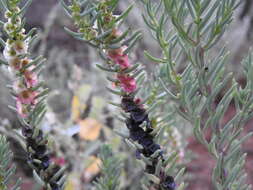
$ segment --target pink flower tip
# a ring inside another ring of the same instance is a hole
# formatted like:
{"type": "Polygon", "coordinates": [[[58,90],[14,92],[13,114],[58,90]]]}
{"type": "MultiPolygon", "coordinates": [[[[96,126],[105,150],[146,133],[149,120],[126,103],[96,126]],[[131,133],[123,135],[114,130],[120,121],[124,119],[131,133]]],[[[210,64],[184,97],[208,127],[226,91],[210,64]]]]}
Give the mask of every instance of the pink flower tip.
{"type": "Polygon", "coordinates": [[[51,161],[60,166],[64,166],[66,162],[64,158],[62,157],[53,157],[52,156],[51,161]]]}
{"type": "Polygon", "coordinates": [[[128,55],[124,54],[123,55],[123,51],[122,48],[117,49],[108,51],[108,55],[110,59],[111,58],[114,62],[116,64],[120,65],[121,69],[126,69],[130,67],[131,65],[129,61],[128,55]]]}
{"type": "Polygon", "coordinates": [[[37,92],[27,89],[22,91],[18,94],[17,101],[18,101],[22,103],[23,104],[35,104],[35,99],[37,95],[37,92]]]}
{"type": "Polygon", "coordinates": [[[120,82],[121,88],[126,92],[131,93],[135,91],[137,87],[136,82],[134,78],[128,75],[120,75],[120,73],[117,77],[120,82]]]}
{"type": "Polygon", "coordinates": [[[38,83],[38,78],[36,74],[30,71],[25,71],[24,75],[25,81],[27,88],[35,87],[38,83]]]}
{"type": "Polygon", "coordinates": [[[125,69],[130,67],[129,58],[128,60],[128,55],[121,55],[123,56],[119,56],[115,61],[116,64],[120,65],[121,69],[125,69]]]}
{"type": "Polygon", "coordinates": [[[17,99],[16,104],[17,111],[20,117],[21,115],[22,118],[26,118],[28,115],[28,111],[26,107],[26,105],[22,104],[19,99],[17,99]]]}

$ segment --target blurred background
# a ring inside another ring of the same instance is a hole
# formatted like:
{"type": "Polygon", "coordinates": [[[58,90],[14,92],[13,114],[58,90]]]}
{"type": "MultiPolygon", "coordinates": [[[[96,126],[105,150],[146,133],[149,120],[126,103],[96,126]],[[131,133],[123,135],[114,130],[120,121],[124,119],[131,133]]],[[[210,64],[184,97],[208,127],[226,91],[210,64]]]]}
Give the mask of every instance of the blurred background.
{"type": "MultiPolygon", "coordinates": [[[[108,100],[114,98],[105,90],[106,82],[104,73],[96,69],[95,64],[102,61],[98,58],[95,50],[89,47],[84,43],[74,39],[64,31],[63,27],[66,26],[71,29],[76,30],[72,22],[64,13],[57,1],[49,0],[35,0],[27,13],[27,29],[38,28],[39,38],[32,51],[36,54],[42,54],[48,59],[42,76],[51,91],[48,100],[48,112],[41,128],[50,133],[51,137],[55,142],[51,145],[54,151],[55,159],[59,164],[70,163],[69,176],[66,190],[92,189],[92,183],[100,174],[100,169],[97,165],[102,161],[98,158],[99,147],[105,142],[113,144],[113,149],[125,165],[122,176],[122,185],[123,189],[135,190],[140,188],[142,169],[134,159],[134,153],[129,148],[113,130],[123,125],[116,119],[117,110],[108,104],[108,100]],[[133,155],[129,158],[129,151],[133,155]]],[[[210,180],[213,161],[204,148],[194,140],[189,129],[184,133],[174,130],[170,139],[175,140],[171,143],[182,153],[181,164],[185,165],[188,173],[186,179],[189,184],[188,190],[213,190],[210,180]]],[[[231,25],[214,52],[213,57],[225,44],[231,52],[229,70],[235,71],[238,80],[243,84],[244,80],[240,72],[240,63],[253,44],[253,0],[244,0],[234,16],[234,21],[231,25]]],[[[6,134],[9,138],[17,167],[17,178],[22,177],[22,190],[35,190],[40,188],[32,178],[32,170],[26,165],[25,153],[17,142],[17,138],[12,133],[13,128],[18,130],[19,124],[15,114],[6,106],[14,103],[6,86],[10,81],[6,68],[2,66],[0,70],[0,133],[6,134]]],[[[148,50],[152,55],[157,56],[161,54],[157,44],[153,41],[142,19],[138,3],[125,24],[134,29],[141,28],[144,36],[130,59],[135,62],[140,62],[145,66],[147,73],[151,73],[155,67],[153,63],[144,58],[143,51],[148,50]]],[[[248,180],[253,186],[253,138],[244,145],[244,151],[248,153],[248,160],[246,164],[248,175],[248,180]]],[[[122,12],[133,0],[121,0],[117,12],[122,12]]],[[[247,125],[245,133],[252,130],[251,121],[247,125]]],[[[227,121],[233,113],[232,109],[227,114],[227,121]]],[[[185,128],[188,124],[180,124],[185,128]]]]}

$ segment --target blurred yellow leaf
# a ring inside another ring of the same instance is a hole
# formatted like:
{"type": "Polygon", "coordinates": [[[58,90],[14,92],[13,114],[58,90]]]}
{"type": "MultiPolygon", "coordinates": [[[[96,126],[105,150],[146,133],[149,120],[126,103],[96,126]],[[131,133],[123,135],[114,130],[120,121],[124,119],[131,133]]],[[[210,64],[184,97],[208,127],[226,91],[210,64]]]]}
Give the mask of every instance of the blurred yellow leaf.
{"type": "Polygon", "coordinates": [[[75,121],[79,119],[80,115],[80,109],[79,111],[80,107],[80,102],[78,97],[77,96],[73,96],[72,101],[71,117],[71,118],[73,118],[71,119],[75,121]]]}
{"type": "Polygon", "coordinates": [[[80,189],[80,187],[78,186],[80,186],[79,182],[80,184],[79,178],[80,180],[80,176],[74,173],[71,173],[68,177],[67,182],[65,186],[64,190],[73,190],[80,189]]]}
{"type": "Polygon", "coordinates": [[[64,189],[65,190],[74,190],[74,185],[72,180],[68,180],[66,185],[64,189]]]}
{"type": "Polygon", "coordinates": [[[72,101],[71,115],[71,119],[74,121],[78,121],[80,119],[80,115],[83,110],[85,110],[86,106],[86,105],[81,103],[80,98],[79,100],[78,96],[74,95],[76,96],[73,96],[72,101]]]}
{"type": "Polygon", "coordinates": [[[94,156],[92,156],[88,159],[90,160],[90,164],[88,166],[84,171],[84,176],[85,180],[89,181],[93,176],[97,175],[100,171],[100,167],[102,163],[101,159],[94,156]]]}
{"type": "Polygon", "coordinates": [[[75,94],[72,99],[71,117],[72,121],[76,121],[76,122],[80,120],[80,117],[83,112],[87,107],[86,103],[92,91],[92,86],[87,84],[84,84],[79,87],[79,88],[75,93],[75,94]]]}
{"type": "Polygon", "coordinates": [[[99,137],[102,126],[102,124],[96,120],[92,118],[87,118],[87,119],[79,121],[80,129],[79,135],[82,139],[87,140],[95,140],[99,137]]]}

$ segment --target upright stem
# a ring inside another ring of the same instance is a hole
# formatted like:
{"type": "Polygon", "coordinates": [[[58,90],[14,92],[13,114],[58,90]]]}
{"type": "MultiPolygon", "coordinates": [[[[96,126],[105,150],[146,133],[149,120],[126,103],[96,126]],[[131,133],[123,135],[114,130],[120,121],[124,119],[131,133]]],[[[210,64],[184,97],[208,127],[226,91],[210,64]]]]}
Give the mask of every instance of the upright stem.
{"type": "Polygon", "coordinates": [[[58,190],[63,189],[63,184],[65,180],[63,173],[65,169],[51,161],[50,152],[48,145],[48,141],[43,132],[39,127],[40,122],[42,121],[46,112],[46,107],[45,100],[49,89],[44,88],[42,82],[39,78],[39,74],[45,60],[41,55],[33,59],[32,60],[29,50],[31,42],[32,44],[34,29],[25,34],[23,14],[32,0],[28,1],[21,10],[19,7],[20,0],[9,0],[7,1],[2,1],[6,8],[5,15],[7,22],[5,22],[3,31],[7,34],[7,39],[4,43],[5,47],[3,53],[6,63],[10,72],[14,79],[11,90],[16,102],[16,107],[14,108],[22,124],[22,133],[25,138],[26,143],[27,161],[34,171],[35,178],[48,190],[58,190]]]}
{"type": "MultiPolygon", "coordinates": [[[[149,118],[149,116],[140,98],[136,98],[136,94],[138,93],[137,79],[141,72],[138,65],[133,65],[130,63],[128,54],[133,45],[140,37],[140,33],[136,33],[128,39],[125,39],[125,32],[123,33],[118,29],[120,20],[117,21],[117,19],[127,15],[132,6],[127,9],[125,13],[117,17],[113,13],[113,8],[109,6],[111,1],[105,0],[98,3],[94,8],[93,14],[95,19],[82,17],[81,10],[81,5],[77,0],[72,0],[71,6],[68,7],[64,2],[62,2],[67,12],[70,12],[78,29],[79,33],[71,32],[74,36],[81,36],[100,51],[99,53],[105,61],[105,66],[97,66],[101,69],[115,74],[107,78],[119,90],[117,90],[108,88],[109,91],[121,97],[121,104],[113,104],[119,106],[125,113],[130,114],[126,117],[125,122],[130,134],[129,139],[138,143],[136,154],[138,159],[147,160],[146,171],[149,174],[151,186],[160,190],[174,190],[176,187],[173,177],[165,173],[165,161],[163,157],[163,152],[160,146],[154,142],[153,126],[149,118]]],[[[88,7],[87,10],[93,9],[92,7],[88,7]]]]}

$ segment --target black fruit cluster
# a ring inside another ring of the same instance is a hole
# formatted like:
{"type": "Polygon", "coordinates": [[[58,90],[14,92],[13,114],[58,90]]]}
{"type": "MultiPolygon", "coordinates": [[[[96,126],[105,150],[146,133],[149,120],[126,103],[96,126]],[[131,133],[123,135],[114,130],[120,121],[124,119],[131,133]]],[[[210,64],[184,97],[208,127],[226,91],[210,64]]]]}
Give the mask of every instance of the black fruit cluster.
{"type": "Polygon", "coordinates": [[[122,107],[125,112],[130,113],[130,117],[126,120],[126,125],[129,130],[130,134],[130,138],[134,141],[136,141],[141,145],[143,146],[143,149],[139,149],[138,152],[143,154],[144,156],[149,157],[158,150],[160,149],[160,146],[154,142],[153,137],[150,133],[151,131],[152,133],[152,128],[151,123],[145,109],[140,106],[140,105],[136,103],[132,97],[123,97],[121,103],[122,107]],[[141,127],[142,122],[146,122],[146,126],[145,129],[141,127]]]}
{"type": "Polygon", "coordinates": [[[47,145],[47,141],[43,136],[43,132],[39,128],[35,135],[35,130],[31,127],[26,126],[22,128],[22,133],[25,138],[26,136],[26,144],[27,148],[28,156],[27,160],[29,164],[33,166],[37,173],[42,175],[42,179],[46,182],[50,184],[52,190],[58,190],[62,189],[58,184],[57,182],[59,181],[62,176],[63,175],[61,175],[55,179],[52,179],[55,174],[59,171],[60,167],[60,166],[54,164],[53,166],[49,167],[50,165],[50,156],[48,152],[47,145]]]}
{"type": "Polygon", "coordinates": [[[176,188],[176,184],[173,177],[171,176],[166,176],[162,181],[162,183],[161,184],[164,189],[169,190],[175,190],[176,188]]]}
{"type": "MultiPolygon", "coordinates": [[[[147,113],[145,109],[140,104],[136,103],[136,102],[133,97],[129,96],[124,96],[121,101],[121,104],[122,108],[125,112],[130,114],[130,116],[126,121],[126,125],[129,130],[130,134],[130,139],[139,143],[144,148],[136,150],[137,154],[136,153],[138,159],[142,153],[145,157],[149,157],[153,154],[158,150],[161,149],[160,145],[156,144],[154,141],[154,137],[150,134],[152,131],[152,125],[147,113]],[[142,127],[142,125],[145,121],[145,127],[142,127]]],[[[172,176],[165,176],[162,173],[161,178],[161,184],[164,189],[169,190],[173,190],[177,187],[176,186],[174,179],[172,176]]],[[[158,158],[154,158],[152,164],[146,166],[146,172],[152,174],[156,173],[155,172],[156,166],[158,162],[159,156],[161,160],[162,158],[163,160],[163,155],[162,150],[161,153],[156,157],[158,158]]]]}

